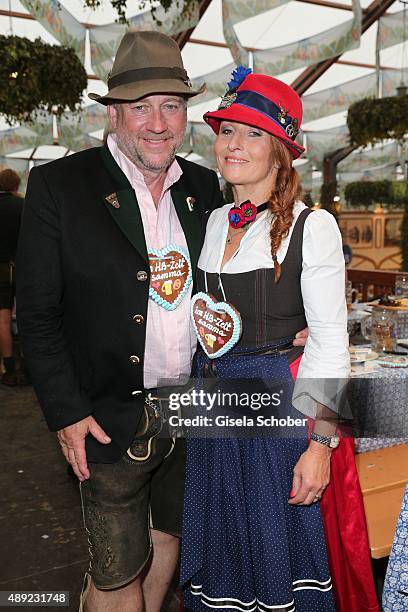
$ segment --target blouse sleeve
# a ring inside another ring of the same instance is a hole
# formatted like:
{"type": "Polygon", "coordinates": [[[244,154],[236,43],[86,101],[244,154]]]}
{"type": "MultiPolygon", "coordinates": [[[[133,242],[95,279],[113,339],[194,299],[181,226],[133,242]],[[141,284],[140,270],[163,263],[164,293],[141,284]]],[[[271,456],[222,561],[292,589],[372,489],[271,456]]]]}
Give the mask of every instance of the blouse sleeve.
{"type": "Polygon", "coordinates": [[[345,268],[341,237],[335,218],[325,210],[318,210],[309,215],[305,223],[303,241],[303,265],[301,277],[301,287],[305,312],[309,333],[294,389],[293,404],[301,412],[315,418],[317,401],[337,413],[342,412],[342,416],[351,416],[343,403],[345,387],[350,373],[350,360],[348,348],[347,315],[345,296],[345,268]]]}

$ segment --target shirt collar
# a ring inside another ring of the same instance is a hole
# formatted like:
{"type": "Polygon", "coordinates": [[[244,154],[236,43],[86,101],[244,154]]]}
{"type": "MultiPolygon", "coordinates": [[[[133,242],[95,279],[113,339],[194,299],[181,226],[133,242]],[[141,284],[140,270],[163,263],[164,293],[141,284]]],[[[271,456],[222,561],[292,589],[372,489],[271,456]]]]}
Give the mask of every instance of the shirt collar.
{"type": "MultiPolygon", "coordinates": [[[[127,178],[134,189],[138,186],[147,187],[142,173],[120,149],[117,143],[117,139],[115,134],[109,134],[107,140],[107,145],[113,157],[127,178]]],[[[182,171],[178,162],[175,158],[167,171],[162,192],[164,193],[174,184],[179,180],[182,175],[182,171]]]]}

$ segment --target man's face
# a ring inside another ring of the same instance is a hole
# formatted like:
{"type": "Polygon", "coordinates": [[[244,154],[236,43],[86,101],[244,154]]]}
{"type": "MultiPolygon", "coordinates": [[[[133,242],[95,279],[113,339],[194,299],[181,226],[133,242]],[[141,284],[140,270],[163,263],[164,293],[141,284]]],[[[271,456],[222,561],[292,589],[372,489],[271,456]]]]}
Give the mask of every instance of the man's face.
{"type": "Polygon", "coordinates": [[[117,137],[119,147],[122,151],[138,168],[143,173],[159,173],[166,170],[172,162],[183,141],[187,119],[186,103],[183,97],[170,94],[148,96],[135,102],[112,105],[108,105],[108,115],[117,137]]]}

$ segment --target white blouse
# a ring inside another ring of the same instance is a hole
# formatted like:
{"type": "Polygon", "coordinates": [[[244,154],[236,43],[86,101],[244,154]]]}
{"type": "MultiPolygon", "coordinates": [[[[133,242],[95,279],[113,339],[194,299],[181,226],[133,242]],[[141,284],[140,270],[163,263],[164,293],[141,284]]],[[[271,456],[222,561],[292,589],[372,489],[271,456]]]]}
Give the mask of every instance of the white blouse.
{"type": "MultiPolygon", "coordinates": [[[[316,400],[338,412],[340,396],[350,372],[350,360],[348,348],[347,315],[345,296],[345,266],[340,232],[333,216],[325,210],[317,210],[308,216],[305,222],[303,238],[303,264],[301,276],[301,288],[309,334],[297,378],[293,400],[294,405],[305,414],[314,417],[316,413],[316,400]]],[[[270,212],[266,211],[260,214],[243,235],[238,249],[220,270],[228,229],[228,212],[233,204],[228,204],[212,212],[208,222],[205,240],[197,267],[210,273],[240,273],[262,268],[274,268],[270,248],[270,212]]],[[[294,209],[294,218],[289,234],[282,242],[277,254],[279,264],[284,260],[297,217],[307,207],[301,202],[296,202],[294,209]]]]}

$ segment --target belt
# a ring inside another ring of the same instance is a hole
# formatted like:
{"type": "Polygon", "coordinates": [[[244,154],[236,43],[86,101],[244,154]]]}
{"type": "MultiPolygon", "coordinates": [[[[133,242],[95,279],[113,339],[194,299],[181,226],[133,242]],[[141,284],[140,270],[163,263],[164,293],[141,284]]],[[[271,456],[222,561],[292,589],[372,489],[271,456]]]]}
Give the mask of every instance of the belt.
{"type": "Polygon", "coordinates": [[[255,348],[247,351],[235,351],[230,354],[236,356],[266,355],[272,355],[279,356],[284,355],[293,349],[293,342],[291,339],[290,341],[282,345],[275,347],[270,348],[264,347],[255,348]]]}

